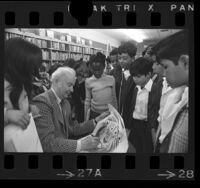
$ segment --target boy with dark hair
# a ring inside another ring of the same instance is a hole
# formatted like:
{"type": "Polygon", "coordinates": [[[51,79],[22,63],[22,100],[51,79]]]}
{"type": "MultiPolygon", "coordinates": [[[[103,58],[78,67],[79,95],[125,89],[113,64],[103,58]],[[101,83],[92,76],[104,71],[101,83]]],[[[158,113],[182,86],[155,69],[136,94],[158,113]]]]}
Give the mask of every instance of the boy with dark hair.
{"type": "Polygon", "coordinates": [[[129,68],[132,62],[134,61],[137,49],[134,43],[130,41],[129,41],[120,45],[118,49],[118,60],[120,65],[122,69],[122,77],[120,85],[118,101],[119,107],[119,112],[122,116],[124,119],[123,114],[127,112],[123,112],[128,108],[124,108],[125,99],[126,100],[130,100],[127,96],[130,90],[135,87],[135,85],[133,79],[130,75],[130,73],[129,68]]]}
{"type": "Polygon", "coordinates": [[[109,59],[112,64],[113,65],[114,65],[118,63],[118,48],[114,48],[110,53],[109,55],[109,59]]]}
{"type": "Polygon", "coordinates": [[[160,103],[160,99],[161,95],[160,89],[151,79],[152,70],[152,66],[151,62],[147,59],[142,57],[135,60],[133,64],[131,64],[130,68],[130,72],[136,85],[135,89],[133,89],[129,96],[130,98],[129,102],[126,103],[127,108],[129,108],[129,112],[127,109],[126,118],[127,119],[126,126],[131,132],[129,136],[129,141],[133,144],[136,149],[136,153],[149,153],[153,152],[153,143],[155,136],[156,131],[158,124],[157,120],[160,103]]]}
{"type": "Polygon", "coordinates": [[[156,143],[155,152],[164,153],[184,153],[188,152],[188,94],[189,86],[188,88],[189,78],[189,65],[188,32],[187,30],[183,30],[162,40],[158,44],[154,46],[153,50],[158,58],[160,62],[165,69],[165,73],[166,79],[168,83],[173,89],[168,92],[164,99],[162,96],[161,102],[164,104],[163,109],[160,115],[161,116],[159,126],[157,133],[157,138],[156,143]]]}

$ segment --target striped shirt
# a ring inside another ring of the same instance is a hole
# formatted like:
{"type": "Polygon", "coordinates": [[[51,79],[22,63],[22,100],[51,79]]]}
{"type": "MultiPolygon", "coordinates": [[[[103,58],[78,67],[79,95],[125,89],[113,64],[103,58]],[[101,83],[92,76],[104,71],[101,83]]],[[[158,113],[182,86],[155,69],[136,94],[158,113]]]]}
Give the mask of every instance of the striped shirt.
{"type": "Polygon", "coordinates": [[[188,106],[187,106],[183,108],[181,114],[180,114],[173,131],[171,137],[171,141],[170,141],[168,153],[187,153],[188,151],[188,117],[188,106]]]}

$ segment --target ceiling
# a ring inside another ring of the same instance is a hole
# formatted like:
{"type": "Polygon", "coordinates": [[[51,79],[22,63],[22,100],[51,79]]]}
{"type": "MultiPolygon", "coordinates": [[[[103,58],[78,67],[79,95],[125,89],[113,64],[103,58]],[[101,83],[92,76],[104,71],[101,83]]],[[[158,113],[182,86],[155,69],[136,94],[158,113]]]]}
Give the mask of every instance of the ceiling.
{"type": "MultiPolygon", "coordinates": [[[[130,40],[133,40],[139,44],[139,43],[144,45],[146,46],[150,44],[154,44],[160,40],[181,30],[182,29],[51,29],[53,30],[65,33],[78,34],[82,36],[83,35],[88,38],[88,34],[91,37],[96,38],[96,33],[97,34],[100,33],[104,35],[101,37],[102,42],[103,40],[107,42],[107,38],[106,37],[104,38],[103,36],[108,36],[110,39],[114,39],[119,45],[122,41],[123,42],[130,40]],[[89,31],[91,30],[95,31],[95,34],[89,31]]],[[[90,40],[94,40],[96,39],[92,39],[90,40]]]]}
{"type": "Polygon", "coordinates": [[[127,40],[131,40],[131,33],[133,33],[133,37],[135,37],[137,39],[140,34],[145,42],[145,40],[149,41],[149,40],[153,42],[154,40],[155,42],[157,41],[168,36],[177,32],[181,30],[179,29],[123,29],[125,30],[129,30],[127,36],[125,33],[121,32],[121,29],[98,29],[103,33],[111,37],[119,40],[120,42],[123,41],[127,40]]]}

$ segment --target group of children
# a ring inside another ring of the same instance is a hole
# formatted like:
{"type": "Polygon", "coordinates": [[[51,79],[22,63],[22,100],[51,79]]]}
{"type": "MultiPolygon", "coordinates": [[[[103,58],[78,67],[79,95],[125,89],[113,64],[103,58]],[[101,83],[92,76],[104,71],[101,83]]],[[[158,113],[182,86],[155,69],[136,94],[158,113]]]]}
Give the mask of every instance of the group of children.
{"type": "MultiPolygon", "coordinates": [[[[75,114],[82,114],[80,121],[85,120],[93,119],[109,109],[107,104],[112,104],[120,113],[124,121],[129,142],[135,149],[137,153],[184,153],[188,152],[188,109],[189,53],[188,32],[183,30],[162,40],[144,52],[142,57],[135,58],[137,49],[135,44],[131,42],[125,42],[111,52],[107,60],[111,63],[113,68],[110,72],[109,75],[105,73],[106,61],[106,57],[101,53],[91,56],[90,60],[87,66],[88,68],[86,76],[79,74],[84,72],[80,66],[75,67],[77,74],[77,83],[74,89],[75,114]],[[76,106],[77,97],[83,94],[80,104],[76,106]],[[88,69],[92,74],[87,73],[88,69]]],[[[4,109],[4,116],[7,122],[14,121],[22,126],[26,125],[29,119],[27,115],[23,113],[13,116],[12,111],[8,111],[4,109]]]]}
{"type": "Polygon", "coordinates": [[[188,152],[188,104],[189,56],[189,51],[188,32],[184,30],[166,38],[154,45],[149,46],[144,52],[142,57],[135,59],[136,48],[133,43],[127,42],[121,45],[118,49],[114,49],[110,54],[110,61],[114,67],[109,73],[115,77],[115,84],[118,106],[118,110],[123,118],[127,131],[129,142],[131,144],[135,147],[137,153],[150,153],[154,152],[159,153],[184,153],[188,152]]]}

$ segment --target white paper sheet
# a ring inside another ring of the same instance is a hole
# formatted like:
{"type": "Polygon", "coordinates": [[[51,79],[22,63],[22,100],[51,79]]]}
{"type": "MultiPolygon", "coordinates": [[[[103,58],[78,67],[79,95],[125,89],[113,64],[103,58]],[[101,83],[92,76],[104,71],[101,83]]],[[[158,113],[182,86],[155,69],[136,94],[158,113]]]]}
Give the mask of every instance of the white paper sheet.
{"type": "Polygon", "coordinates": [[[32,114],[30,114],[31,118],[30,117],[30,122],[28,126],[25,130],[21,129],[21,127],[14,125],[7,125],[4,129],[4,151],[7,152],[43,152],[39,137],[36,128],[35,123],[33,119],[32,114]]]}
{"type": "Polygon", "coordinates": [[[128,149],[128,141],[126,131],[123,120],[119,113],[117,111],[113,106],[109,104],[108,107],[109,107],[110,115],[105,118],[99,122],[98,123],[93,132],[92,135],[100,138],[100,143],[98,147],[98,149],[94,150],[87,151],[87,152],[94,153],[126,153],[128,149]]]}

